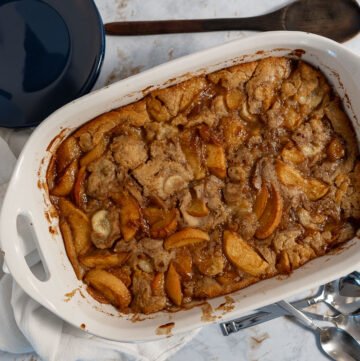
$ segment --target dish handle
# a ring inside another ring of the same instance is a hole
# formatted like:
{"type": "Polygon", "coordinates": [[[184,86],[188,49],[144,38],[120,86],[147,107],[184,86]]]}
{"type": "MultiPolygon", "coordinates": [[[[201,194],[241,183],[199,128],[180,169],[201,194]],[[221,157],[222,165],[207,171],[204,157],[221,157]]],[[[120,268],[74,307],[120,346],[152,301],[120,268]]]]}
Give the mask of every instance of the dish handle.
{"type": "Polygon", "coordinates": [[[3,204],[2,210],[0,216],[0,232],[1,248],[4,253],[4,264],[14,279],[23,290],[32,298],[49,309],[55,312],[55,307],[45,296],[51,293],[57,293],[53,282],[49,282],[51,275],[39,244],[35,230],[38,229],[36,223],[40,217],[35,217],[28,211],[22,209],[21,205],[25,200],[30,198],[21,193],[21,188],[15,181],[10,183],[3,204]]]}

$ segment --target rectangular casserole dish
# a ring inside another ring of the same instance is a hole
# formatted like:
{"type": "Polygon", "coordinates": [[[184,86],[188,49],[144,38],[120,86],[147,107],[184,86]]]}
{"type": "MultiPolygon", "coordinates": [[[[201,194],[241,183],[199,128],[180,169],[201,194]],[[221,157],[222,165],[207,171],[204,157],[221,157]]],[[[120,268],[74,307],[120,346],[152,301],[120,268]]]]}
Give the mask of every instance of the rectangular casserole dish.
{"type": "Polygon", "coordinates": [[[73,130],[89,120],[103,113],[138,100],[151,90],[172,85],[196,75],[207,73],[235,64],[256,60],[270,56],[289,56],[302,59],[321,69],[343,99],[344,105],[359,138],[359,125],[360,105],[356,100],[360,95],[360,58],[339,44],[318,36],[296,32],[273,32],[254,36],[244,40],[239,40],[175,60],[114,84],[74,101],[55,112],[37,128],[26,145],[19,159],[4,202],[0,220],[0,238],[6,265],[16,281],[31,297],[68,322],[98,336],[118,341],[144,341],[166,336],[158,327],[173,322],[172,334],[182,333],[201,326],[208,322],[216,322],[228,320],[252,309],[258,308],[344,275],[356,269],[360,263],[360,243],[355,239],[348,242],[342,250],[311,261],[286,278],[282,277],[266,280],[232,294],[233,304],[216,310],[218,306],[227,301],[224,296],[209,300],[205,311],[199,307],[171,314],[164,312],[143,316],[122,315],[111,306],[99,304],[86,293],[81,282],[77,280],[65,252],[63,241],[58,228],[58,219],[54,217],[47,189],[45,175],[51,155],[62,139],[73,130]],[[34,276],[24,258],[31,250],[25,240],[18,234],[19,218],[26,220],[32,229],[38,250],[47,274],[46,279],[41,281],[34,276]],[[227,313],[223,309],[233,309],[227,313]],[[139,319],[143,322],[133,322],[139,319]]]}

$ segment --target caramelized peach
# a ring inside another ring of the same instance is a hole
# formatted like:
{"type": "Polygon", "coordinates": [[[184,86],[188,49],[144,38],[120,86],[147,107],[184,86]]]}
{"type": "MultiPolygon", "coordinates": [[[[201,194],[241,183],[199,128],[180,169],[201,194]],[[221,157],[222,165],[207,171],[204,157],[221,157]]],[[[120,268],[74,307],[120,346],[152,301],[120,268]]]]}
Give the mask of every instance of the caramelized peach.
{"type": "Polygon", "coordinates": [[[164,291],[165,281],[164,273],[162,272],[158,272],[154,277],[151,283],[151,287],[153,295],[155,296],[159,296],[163,295],[164,291]]]}
{"type": "Polygon", "coordinates": [[[174,261],[174,265],[178,273],[185,279],[190,279],[192,276],[192,265],[193,263],[191,254],[188,248],[184,247],[183,247],[176,249],[176,255],[174,261]]]}
{"type": "Polygon", "coordinates": [[[208,215],[209,214],[209,210],[204,201],[200,199],[196,198],[193,198],[189,206],[186,210],[186,212],[192,216],[197,217],[204,217],[208,215]]]}
{"type": "Polygon", "coordinates": [[[279,272],[285,274],[289,274],[291,271],[291,266],[288,253],[284,250],[282,250],[280,254],[278,262],[276,266],[279,272]]]}
{"type": "Polygon", "coordinates": [[[128,259],[130,254],[126,252],[114,253],[107,251],[96,251],[89,254],[85,255],[79,257],[80,262],[85,266],[89,268],[105,268],[116,267],[121,265],[128,259]]]}
{"type": "Polygon", "coordinates": [[[339,139],[338,138],[334,138],[330,143],[327,148],[327,154],[328,156],[331,161],[335,161],[341,159],[345,156],[345,149],[343,145],[339,139]]]}
{"type": "Polygon", "coordinates": [[[181,281],[180,277],[175,268],[173,264],[171,263],[167,272],[165,282],[165,289],[167,294],[170,299],[175,305],[180,306],[182,302],[183,296],[183,295],[181,287],[181,281]]]}
{"type": "Polygon", "coordinates": [[[122,192],[120,193],[112,194],[111,196],[114,201],[120,206],[120,226],[121,232],[125,241],[131,240],[135,235],[140,227],[141,223],[141,218],[140,207],[137,201],[133,196],[126,192],[122,192]]]}
{"type": "Polygon", "coordinates": [[[243,92],[237,89],[232,89],[228,91],[225,98],[226,99],[226,103],[228,107],[230,110],[234,110],[239,109],[241,105],[244,100],[244,96],[243,92]]]}
{"type": "Polygon", "coordinates": [[[158,221],[162,218],[164,211],[165,210],[154,207],[150,207],[146,208],[143,208],[142,211],[143,215],[147,222],[151,225],[158,221]]]}
{"type": "Polygon", "coordinates": [[[283,162],[279,161],[277,161],[275,166],[277,174],[278,177],[282,184],[288,186],[303,187],[304,183],[304,179],[299,171],[287,164],[283,162]]]}
{"type": "Polygon", "coordinates": [[[70,136],[62,142],[57,150],[56,156],[57,170],[58,173],[62,173],[65,168],[68,167],[73,160],[78,159],[81,154],[81,150],[76,139],[72,136],[70,136]]]}
{"type": "Polygon", "coordinates": [[[172,209],[171,211],[163,211],[163,215],[162,219],[159,220],[152,224],[150,228],[150,233],[151,237],[156,238],[164,238],[168,236],[174,232],[176,230],[177,226],[177,217],[178,213],[176,209],[172,209]]]}
{"type": "Polygon", "coordinates": [[[327,194],[329,190],[329,186],[325,184],[325,183],[319,180],[315,179],[311,179],[307,180],[306,185],[304,191],[307,196],[311,201],[315,201],[322,198],[323,197],[327,194]]]}
{"type": "Polygon", "coordinates": [[[268,263],[264,261],[254,249],[240,237],[237,233],[231,231],[225,230],[223,236],[223,244],[224,252],[229,261],[235,266],[245,272],[258,277],[265,273],[268,266],[268,263]]]}
{"type": "Polygon", "coordinates": [[[287,164],[277,160],[276,165],[276,171],[279,178],[282,183],[287,186],[293,186],[302,189],[303,191],[312,202],[319,199],[326,195],[329,190],[329,186],[323,182],[314,178],[307,179],[303,177],[301,173],[296,169],[287,164]]]}
{"type": "Polygon", "coordinates": [[[211,173],[220,178],[225,178],[226,176],[226,162],[225,153],[223,147],[220,145],[211,144],[207,144],[206,147],[206,164],[209,171],[211,173]]]}
{"type": "Polygon", "coordinates": [[[232,151],[239,147],[244,141],[248,137],[248,132],[244,125],[238,118],[234,117],[223,117],[220,121],[220,126],[222,130],[224,141],[224,145],[227,151],[232,151]]]}
{"type": "Polygon", "coordinates": [[[263,180],[261,188],[258,193],[255,202],[254,207],[254,211],[258,219],[260,219],[264,212],[269,198],[269,192],[266,185],[264,181],[263,180]]]}
{"type": "Polygon", "coordinates": [[[290,143],[284,147],[281,152],[281,155],[284,161],[289,162],[296,164],[300,164],[305,161],[305,158],[302,152],[293,145],[293,144],[290,143]]]}
{"type": "Polygon", "coordinates": [[[69,225],[65,220],[60,220],[59,225],[60,229],[64,242],[66,252],[69,259],[72,265],[77,278],[80,280],[83,278],[84,274],[85,273],[83,268],[80,264],[78,260],[74,242],[73,235],[69,225]]]}
{"type": "Polygon", "coordinates": [[[65,196],[69,194],[72,190],[74,186],[75,180],[76,175],[78,170],[78,162],[77,160],[73,160],[67,168],[62,176],[51,191],[51,194],[55,196],[65,196]]]}
{"type": "Polygon", "coordinates": [[[283,209],[283,201],[281,196],[278,190],[271,184],[271,190],[270,197],[267,202],[264,210],[259,220],[259,226],[255,234],[256,238],[263,239],[269,237],[273,233],[280,223],[282,215],[283,209]]]}
{"type": "Polygon", "coordinates": [[[175,233],[166,239],[164,243],[164,248],[167,250],[184,246],[189,245],[195,244],[206,241],[209,241],[210,239],[209,235],[205,232],[199,229],[195,228],[185,228],[175,233]]]}
{"type": "Polygon", "coordinates": [[[205,170],[202,159],[203,158],[202,151],[202,145],[198,136],[193,131],[187,130],[182,134],[180,141],[182,150],[185,156],[188,163],[194,174],[195,179],[197,180],[201,179],[205,177],[205,170]]]}
{"type": "Polygon", "coordinates": [[[87,201],[87,196],[84,189],[85,185],[86,173],[86,167],[81,167],[78,172],[75,181],[73,189],[73,195],[74,201],[75,203],[78,207],[83,209],[87,201]]]}
{"type": "Polygon", "coordinates": [[[92,246],[91,238],[90,237],[91,229],[90,222],[86,214],[79,209],[74,206],[71,202],[63,198],[60,198],[58,203],[60,210],[69,224],[73,237],[76,253],[79,255],[85,254],[92,246]]]}
{"type": "Polygon", "coordinates": [[[80,163],[81,167],[85,167],[92,162],[98,159],[102,156],[106,149],[109,142],[107,138],[102,138],[99,142],[92,150],[87,153],[80,159],[80,163]]]}
{"type": "Polygon", "coordinates": [[[149,97],[147,101],[147,109],[149,113],[156,121],[161,122],[166,122],[170,120],[171,116],[168,110],[157,98],[153,97],[149,97]]]}
{"type": "Polygon", "coordinates": [[[112,274],[104,270],[98,269],[96,268],[91,270],[86,274],[85,278],[85,282],[89,284],[94,288],[99,291],[114,305],[120,308],[120,309],[125,308],[130,304],[131,300],[131,295],[128,289],[122,281],[118,278],[112,274]]]}

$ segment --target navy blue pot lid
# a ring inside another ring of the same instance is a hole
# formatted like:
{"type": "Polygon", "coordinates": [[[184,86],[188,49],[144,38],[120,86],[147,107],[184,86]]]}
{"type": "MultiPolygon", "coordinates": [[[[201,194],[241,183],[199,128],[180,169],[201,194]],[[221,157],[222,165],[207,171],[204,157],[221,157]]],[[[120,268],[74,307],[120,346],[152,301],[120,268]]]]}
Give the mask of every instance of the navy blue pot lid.
{"type": "Polygon", "coordinates": [[[37,125],[54,111],[70,101],[90,91],[94,84],[99,74],[105,51],[105,36],[102,21],[93,0],[0,0],[0,126],[7,127],[28,127],[37,125]]]}

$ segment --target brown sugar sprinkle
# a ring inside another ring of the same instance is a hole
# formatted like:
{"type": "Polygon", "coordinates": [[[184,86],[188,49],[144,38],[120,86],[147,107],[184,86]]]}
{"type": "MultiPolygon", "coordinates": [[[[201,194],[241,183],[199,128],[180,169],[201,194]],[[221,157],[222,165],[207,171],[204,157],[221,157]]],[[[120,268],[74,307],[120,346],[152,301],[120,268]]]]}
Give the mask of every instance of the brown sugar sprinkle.
{"type": "MultiPolygon", "coordinates": [[[[88,292],[99,302],[111,304],[122,312],[136,315],[185,309],[202,304],[204,321],[214,320],[207,299],[231,293],[267,278],[288,274],[305,263],[338,247],[355,236],[360,216],[360,167],[357,144],[353,128],[337,95],[321,72],[305,62],[282,57],[271,57],[257,61],[237,65],[203,76],[198,76],[167,88],[150,91],[139,101],[103,114],[83,125],[63,140],[54,152],[47,173],[47,183],[52,203],[57,210],[59,223],[67,254],[77,277],[88,285],[88,292]]],[[[221,305],[222,311],[232,310],[233,301],[221,305]]]]}

